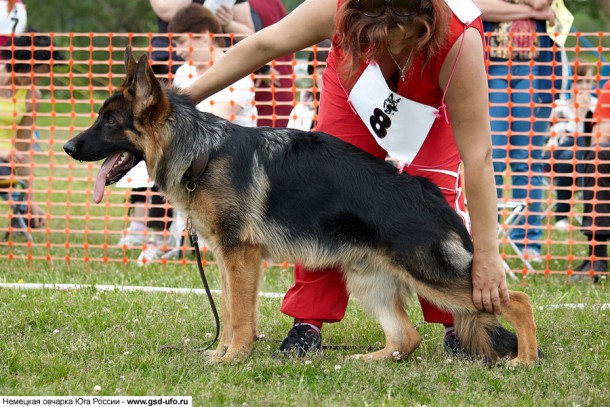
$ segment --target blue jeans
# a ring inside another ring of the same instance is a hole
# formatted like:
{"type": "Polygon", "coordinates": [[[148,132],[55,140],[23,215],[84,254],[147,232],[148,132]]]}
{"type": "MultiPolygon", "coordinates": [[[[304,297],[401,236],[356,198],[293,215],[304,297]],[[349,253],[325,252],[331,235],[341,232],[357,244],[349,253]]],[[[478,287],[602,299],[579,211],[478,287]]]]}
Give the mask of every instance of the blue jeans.
{"type": "MultiPolygon", "coordinates": [[[[510,234],[510,238],[516,241],[521,241],[527,237],[529,247],[539,250],[541,245],[536,241],[542,237],[543,232],[541,221],[543,190],[543,147],[546,141],[550,121],[551,107],[550,103],[540,104],[549,101],[549,84],[548,77],[540,78],[540,68],[536,66],[530,68],[527,61],[522,65],[517,64],[510,67],[511,81],[506,80],[509,73],[508,65],[492,61],[488,71],[490,76],[489,85],[489,99],[492,105],[490,109],[493,151],[493,162],[498,198],[502,198],[503,175],[498,174],[505,172],[507,161],[511,169],[512,198],[516,200],[525,200],[529,202],[529,210],[532,214],[527,217],[528,230],[516,227],[510,234]],[[510,89],[510,100],[514,105],[509,109],[509,87],[510,89]],[[536,106],[529,106],[530,102],[535,102],[536,106]],[[512,133],[509,139],[508,133],[509,129],[512,133]],[[533,79],[528,78],[533,73],[533,79]],[[535,90],[530,95],[530,89],[535,90]]],[[[524,225],[526,220],[522,218],[518,225],[524,225]]],[[[519,247],[524,246],[518,242],[519,247]]]]}

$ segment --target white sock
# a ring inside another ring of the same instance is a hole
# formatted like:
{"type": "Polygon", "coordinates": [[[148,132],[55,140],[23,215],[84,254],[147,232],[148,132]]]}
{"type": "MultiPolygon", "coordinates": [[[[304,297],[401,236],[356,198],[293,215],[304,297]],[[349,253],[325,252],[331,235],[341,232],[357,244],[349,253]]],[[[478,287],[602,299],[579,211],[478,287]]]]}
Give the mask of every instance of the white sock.
{"type": "Polygon", "coordinates": [[[307,326],[312,329],[316,331],[319,335],[321,331],[321,328],[320,328],[315,325],[307,323],[295,323],[295,326],[307,326]]]}

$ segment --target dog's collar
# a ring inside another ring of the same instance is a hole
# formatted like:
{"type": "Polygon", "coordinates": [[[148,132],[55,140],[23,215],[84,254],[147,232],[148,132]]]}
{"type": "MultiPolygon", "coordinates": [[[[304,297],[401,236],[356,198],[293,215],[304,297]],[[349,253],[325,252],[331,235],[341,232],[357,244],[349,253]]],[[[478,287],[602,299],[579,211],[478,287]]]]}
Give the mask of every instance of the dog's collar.
{"type": "Polygon", "coordinates": [[[198,182],[201,178],[205,172],[208,166],[210,157],[209,151],[205,151],[200,155],[192,161],[191,165],[182,178],[182,182],[184,180],[186,189],[190,192],[194,191],[198,182]]]}

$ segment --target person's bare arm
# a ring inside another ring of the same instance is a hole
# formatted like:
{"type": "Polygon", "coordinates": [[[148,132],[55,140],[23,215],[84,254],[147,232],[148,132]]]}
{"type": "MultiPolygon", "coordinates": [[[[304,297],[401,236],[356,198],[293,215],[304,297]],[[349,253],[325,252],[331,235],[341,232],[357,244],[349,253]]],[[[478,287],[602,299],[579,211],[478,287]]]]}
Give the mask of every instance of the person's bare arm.
{"type": "Polygon", "coordinates": [[[531,0],[527,3],[522,3],[518,4],[512,3],[502,0],[473,0],[476,6],[482,11],[482,20],[492,22],[500,22],[524,19],[548,20],[552,24],[554,24],[554,14],[550,6],[550,0],[531,0]]]}
{"type": "Polygon", "coordinates": [[[195,103],[199,102],[256,70],[270,61],[282,56],[304,49],[332,36],[334,29],[334,21],[337,5],[337,0],[307,0],[281,21],[246,38],[227,51],[222,58],[185,90],[195,103]]]}
{"type": "MultiPolygon", "coordinates": [[[[477,308],[492,313],[501,313],[502,303],[507,304],[509,297],[504,267],[499,255],[497,239],[497,197],[492,162],[492,151],[490,122],[488,108],[488,91],[484,60],[484,54],[481,36],[474,28],[467,30],[461,54],[447,91],[446,102],[454,133],[455,140],[464,164],[466,195],[468,199],[468,207],[471,218],[474,247],[474,256],[472,265],[473,301],[477,308]]],[[[461,39],[458,39],[444,62],[438,82],[443,88],[447,86],[447,82],[460,46],[461,39]]]]}
{"type": "Polygon", "coordinates": [[[164,21],[169,22],[174,15],[175,15],[177,11],[188,6],[192,3],[192,0],[150,0],[151,6],[156,15],[164,21]]]}
{"type": "Polygon", "coordinates": [[[235,4],[232,8],[222,4],[216,12],[216,16],[219,20],[225,33],[231,33],[235,34],[234,41],[238,42],[247,36],[254,33],[254,25],[251,14],[250,6],[248,2],[235,4]]]}

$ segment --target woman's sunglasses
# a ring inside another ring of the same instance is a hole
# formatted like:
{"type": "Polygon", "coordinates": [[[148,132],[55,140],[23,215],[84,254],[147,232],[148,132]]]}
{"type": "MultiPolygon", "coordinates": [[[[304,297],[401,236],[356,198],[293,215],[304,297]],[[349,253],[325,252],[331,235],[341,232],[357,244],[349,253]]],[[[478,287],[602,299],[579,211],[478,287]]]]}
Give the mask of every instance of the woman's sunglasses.
{"type": "Polygon", "coordinates": [[[385,12],[388,5],[393,13],[399,16],[409,16],[416,13],[420,0],[358,0],[357,2],[360,9],[365,16],[372,17],[379,17],[385,12]]]}

